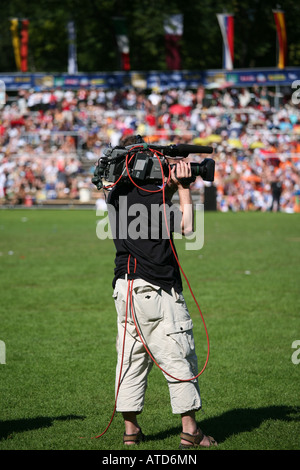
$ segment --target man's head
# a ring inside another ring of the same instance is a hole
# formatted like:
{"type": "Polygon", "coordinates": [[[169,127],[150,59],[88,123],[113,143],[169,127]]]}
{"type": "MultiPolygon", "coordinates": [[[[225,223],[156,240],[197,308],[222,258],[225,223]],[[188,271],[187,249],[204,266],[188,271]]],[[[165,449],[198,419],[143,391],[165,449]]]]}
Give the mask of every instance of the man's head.
{"type": "Polygon", "coordinates": [[[122,137],[119,142],[119,146],[124,147],[126,147],[132,145],[146,143],[143,138],[139,135],[127,135],[123,137],[122,137]]]}

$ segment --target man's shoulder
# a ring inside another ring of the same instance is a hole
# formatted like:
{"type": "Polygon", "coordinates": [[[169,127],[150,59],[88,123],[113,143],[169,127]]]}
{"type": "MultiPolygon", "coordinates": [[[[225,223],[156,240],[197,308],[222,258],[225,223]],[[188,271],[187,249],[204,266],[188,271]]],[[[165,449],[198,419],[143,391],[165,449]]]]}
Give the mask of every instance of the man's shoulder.
{"type": "MultiPolygon", "coordinates": [[[[129,205],[137,203],[142,203],[146,205],[158,204],[162,204],[164,199],[162,190],[163,189],[152,183],[141,186],[137,185],[138,186],[131,185],[129,184],[117,185],[111,189],[108,195],[107,199],[107,203],[113,205],[119,204],[121,198],[126,196],[127,204],[129,205]]],[[[172,203],[166,194],[165,201],[168,206],[172,206],[172,203]]]]}
{"type": "Polygon", "coordinates": [[[118,200],[121,195],[125,195],[125,196],[129,193],[130,189],[127,185],[116,185],[108,192],[107,201],[108,203],[112,203],[116,200],[118,200]]]}

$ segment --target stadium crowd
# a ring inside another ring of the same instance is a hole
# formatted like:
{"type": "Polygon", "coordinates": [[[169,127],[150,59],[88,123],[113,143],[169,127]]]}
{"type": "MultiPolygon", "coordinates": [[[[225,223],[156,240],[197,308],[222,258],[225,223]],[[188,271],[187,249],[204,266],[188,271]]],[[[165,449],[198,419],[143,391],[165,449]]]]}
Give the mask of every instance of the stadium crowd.
{"type": "MultiPolygon", "coordinates": [[[[207,89],[200,87],[196,90],[184,90],[178,89],[141,91],[129,89],[120,91],[96,89],[62,90],[22,90],[14,95],[7,96],[6,104],[0,110],[0,204],[12,206],[22,204],[29,205],[62,200],[80,201],[97,192],[90,182],[95,163],[108,145],[116,146],[123,135],[135,133],[143,135],[148,141],[167,145],[171,143],[190,143],[213,146],[216,165],[215,184],[217,197],[217,209],[221,211],[277,210],[279,205],[272,206],[274,181],[281,185],[280,196],[280,210],[287,212],[299,212],[300,176],[300,106],[293,104],[289,95],[282,95],[277,104],[275,94],[265,87],[254,87],[250,89],[237,89],[232,87],[207,89]]],[[[193,186],[193,194],[203,195],[204,187],[210,184],[198,177],[193,186]]],[[[189,155],[192,161],[202,160],[206,155],[189,155]]]]}

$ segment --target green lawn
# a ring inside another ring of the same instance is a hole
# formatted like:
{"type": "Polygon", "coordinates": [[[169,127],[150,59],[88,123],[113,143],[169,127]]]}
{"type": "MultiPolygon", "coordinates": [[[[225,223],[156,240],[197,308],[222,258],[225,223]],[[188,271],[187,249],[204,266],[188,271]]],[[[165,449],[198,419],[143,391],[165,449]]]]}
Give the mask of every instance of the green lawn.
{"type": "MultiPolygon", "coordinates": [[[[106,433],[98,439],[90,439],[104,431],[110,420],[114,405],[114,394],[116,317],[112,296],[111,282],[113,273],[114,249],[112,240],[99,240],[96,235],[96,212],[84,210],[1,210],[0,215],[0,337],[6,348],[6,363],[0,365],[0,450],[44,450],[93,449],[112,450],[125,449],[122,443],[123,425],[121,416],[117,415],[106,433]]],[[[205,213],[205,245],[200,251],[186,251],[184,239],[176,242],[180,260],[204,315],[210,339],[210,356],[207,368],[200,379],[204,413],[198,414],[200,427],[219,441],[219,450],[300,449],[299,381],[300,365],[292,362],[292,343],[300,338],[299,317],[300,215],[275,213],[205,213]]],[[[181,419],[171,413],[167,386],[160,370],[154,367],[149,378],[145,409],[139,421],[148,439],[138,447],[142,450],[178,450],[181,419]]],[[[200,369],[205,362],[207,346],[201,318],[185,283],[184,291],[193,320],[200,369]]]]}

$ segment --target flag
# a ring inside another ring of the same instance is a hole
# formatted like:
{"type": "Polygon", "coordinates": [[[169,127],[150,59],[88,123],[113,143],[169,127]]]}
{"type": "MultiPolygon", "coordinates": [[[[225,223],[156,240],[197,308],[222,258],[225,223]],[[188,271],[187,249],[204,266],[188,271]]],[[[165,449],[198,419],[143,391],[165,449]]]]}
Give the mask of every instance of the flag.
{"type": "Polygon", "coordinates": [[[169,15],[165,18],[164,25],[165,42],[166,50],[166,62],[168,70],[181,70],[180,42],[182,36],[183,32],[183,14],[176,14],[174,15],[169,15]]]}
{"type": "Polygon", "coordinates": [[[21,71],[21,59],[20,50],[19,29],[19,22],[18,18],[14,18],[10,20],[10,28],[12,36],[12,41],[13,47],[16,66],[18,71],[21,71]]]}
{"type": "Polygon", "coordinates": [[[287,38],[286,34],[285,15],[283,11],[279,10],[273,10],[274,17],[277,31],[278,43],[279,48],[278,49],[278,68],[281,69],[285,68],[285,67],[287,63],[287,38]]]}
{"type": "Polygon", "coordinates": [[[20,53],[21,67],[21,71],[26,73],[28,69],[27,65],[28,53],[28,41],[29,33],[28,35],[29,22],[27,19],[23,19],[22,21],[21,19],[21,34],[20,32],[21,40],[20,53]]]}
{"type": "Polygon", "coordinates": [[[76,34],[75,25],[73,21],[69,21],[67,24],[68,38],[68,44],[69,42],[68,51],[68,73],[71,74],[76,74],[78,71],[77,62],[76,41],[76,34]]]}
{"type": "Polygon", "coordinates": [[[121,69],[126,71],[130,70],[130,53],[129,55],[130,50],[126,24],[124,17],[114,17],[113,19],[116,37],[118,48],[121,58],[121,69]]]}
{"type": "Polygon", "coordinates": [[[223,69],[231,70],[233,69],[234,55],[234,15],[230,14],[217,14],[217,16],[222,35],[223,41],[223,69]]]}

